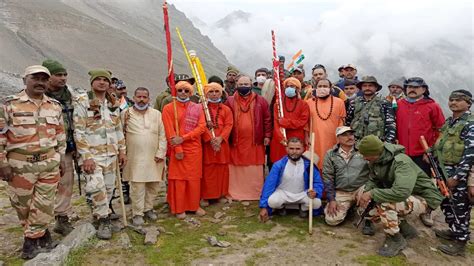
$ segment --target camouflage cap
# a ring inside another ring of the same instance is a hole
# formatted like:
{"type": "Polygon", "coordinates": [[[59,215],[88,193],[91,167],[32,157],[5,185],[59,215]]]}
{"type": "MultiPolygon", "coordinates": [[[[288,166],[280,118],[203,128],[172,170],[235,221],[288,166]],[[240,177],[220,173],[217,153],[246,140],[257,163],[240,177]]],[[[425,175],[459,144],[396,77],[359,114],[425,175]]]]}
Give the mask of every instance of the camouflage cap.
{"type": "MultiPolygon", "coordinates": [[[[189,75],[185,74],[174,74],[175,84],[176,84],[180,81],[186,81],[190,83],[192,85],[194,85],[195,81],[194,77],[190,77],[189,75]]],[[[169,77],[166,77],[166,81],[168,84],[169,80],[169,77]]]]}
{"type": "Polygon", "coordinates": [[[366,83],[372,83],[376,85],[377,87],[377,91],[380,91],[382,89],[382,85],[379,84],[377,80],[374,76],[363,76],[361,80],[357,83],[357,87],[360,89],[361,89],[363,84],[366,83]]]}

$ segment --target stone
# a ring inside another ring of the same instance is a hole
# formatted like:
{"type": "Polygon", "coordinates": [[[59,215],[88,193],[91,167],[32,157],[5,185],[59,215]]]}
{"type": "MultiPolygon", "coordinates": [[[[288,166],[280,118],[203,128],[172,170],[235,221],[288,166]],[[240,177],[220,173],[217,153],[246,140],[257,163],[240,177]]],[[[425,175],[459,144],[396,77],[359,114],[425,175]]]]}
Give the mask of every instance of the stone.
{"type": "Polygon", "coordinates": [[[17,216],[18,215],[10,214],[5,214],[1,217],[0,218],[0,225],[14,225],[18,224],[19,226],[19,220],[17,216]]]}
{"type": "Polygon", "coordinates": [[[77,226],[70,234],[65,237],[61,243],[48,253],[41,253],[35,257],[35,258],[24,263],[24,265],[29,266],[39,266],[48,265],[56,266],[63,265],[67,257],[71,250],[80,247],[95,235],[96,231],[93,225],[88,223],[77,226]]]}
{"type": "Polygon", "coordinates": [[[190,224],[194,227],[199,227],[201,226],[201,222],[198,220],[194,218],[190,217],[186,217],[184,221],[190,224]]]}
{"type": "Polygon", "coordinates": [[[0,266],[4,266],[4,261],[0,261],[0,266]]]}
{"type": "Polygon", "coordinates": [[[246,201],[242,201],[241,204],[246,207],[250,206],[250,202],[246,201]]]}
{"type": "Polygon", "coordinates": [[[210,222],[213,223],[217,224],[218,223],[222,222],[222,220],[220,219],[211,219],[210,222]]]}
{"type": "Polygon", "coordinates": [[[212,236],[211,236],[207,237],[207,239],[208,243],[212,246],[216,246],[218,245],[218,241],[216,237],[212,236]]]}
{"type": "Polygon", "coordinates": [[[222,229],[234,229],[238,227],[237,225],[224,225],[223,224],[222,229]]]}
{"type": "Polygon", "coordinates": [[[217,233],[219,236],[223,236],[227,235],[227,231],[221,228],[221,229],[218,230],[217,233]]]}
{"type": "Polygon", "coordinates": [[[225,206],[221,209],[224,211],[231,209],[230,208],[230,206],[225,206]]]}
{"type": "Polygon", "coordinates": [[[219,212],[215,213],[214,217],[215,219],[219,219],[225,215],[226,214],[222,212],[219,212]]]}
{"type": "Polygon", "coordinates": [[[110,244],[110,242],[108,241],[103,240],[99,240],[96,244],[95,247],[96,249],[100,249],[108,247],[110,244]]]}
{"type": "Polygon", "coordinates": [[[226,241],[218,241],[218,246],[224,248],[226,248],[231,246],[231,243],[226,241]]]}
{"type": "Polygon", "coordinates": [[[129,249],[132,248],[132,245],[129,237],[127,233],[123,232],[120,235],[120,242],[121,246],[125,249],[129,249]]]}
{"type": "Polygon", "coordinates": [[[412,248],[408,247],[401,251],[401,253],[409,260],[410,260],[414,258],[418,255],[412,248]]]}
{"type": "Polygon", "coordinates": [[[159,233],[166,233],[166,229],[162,226],[158,226],[157,229],[159,231],[161,232],[159,233]]]}
{"type": "Polygon", "coordinates": [[[146,234],[146,231],[140,226],[138,227],[131,224],[128,224],[127,227],[128,228],[134,231],[139,234],[144,235],[146,234]]]}
{"type": "Polygon", "coordinates": [[[146,229],[146,233],[144,243],[146,245],[154,245],[157,241],[159,234],[160,236],[160,231],[155,227],[153,226],[146,229]]]}

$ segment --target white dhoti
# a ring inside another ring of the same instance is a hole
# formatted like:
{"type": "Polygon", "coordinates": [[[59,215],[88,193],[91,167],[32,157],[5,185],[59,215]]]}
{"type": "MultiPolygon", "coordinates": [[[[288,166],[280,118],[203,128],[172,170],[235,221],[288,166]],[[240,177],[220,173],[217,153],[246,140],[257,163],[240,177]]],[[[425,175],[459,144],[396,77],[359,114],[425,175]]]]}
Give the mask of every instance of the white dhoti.
{"type": "MultiPolygon", "coordinates": [[[[309,210],[309,204],[311,199],[307,195],[305,191],[298,193],[294,193],[286,191],[281,189],[277,189],[268,199],[268,206],[273,209],[280,209],[288,205],[301,204],[301,210],[305,211],[309,210]]],[[[313,209],[317,209],[321,207],[321,200],[317,198],[312,199],[313,203],[313,209]]]]}

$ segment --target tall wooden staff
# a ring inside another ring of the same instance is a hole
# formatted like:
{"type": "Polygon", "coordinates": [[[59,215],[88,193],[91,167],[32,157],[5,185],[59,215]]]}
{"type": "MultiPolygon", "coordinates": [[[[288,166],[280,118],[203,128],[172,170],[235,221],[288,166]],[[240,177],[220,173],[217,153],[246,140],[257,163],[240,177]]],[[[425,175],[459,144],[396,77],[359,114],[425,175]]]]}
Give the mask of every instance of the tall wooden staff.
{"type": "Polygon", "coordinates": [[[166,40],[167,48],[168,78],[169,83],[170,87],[174,111],[175,123],[176,136],[179,136],[179,127],[177,111],[176,100],[176,91],[174,74],[172,54],[171,40],[169,26],[169,22],[167,2],[165,1],[162,8],[163,8],[164,20],[164,25],[166,40]]]}
{"type": "MultiPolygon", "coordinates": [[[[273,59],[273,77],[275,85],[275,95],[276,99],[275,104],[277,105],[278,117],[279,118],[283,118],[284,116],[282,105],[281,86],[280,70],[279,63],[279,59],[277,58],[275,34],[273,30],[271,31],[272,37],[273,59]]],[[[286,132],[285,128],[281,127],[280,126],[280,130],[283,136],[285,142],[287,139],[286,132]]]]}
{"type": "MultiPolygon", "coordinates": [[[[313,184],[314,164],[314,146],[315,136],[314,132],[311,132],[311,138],[310,136],[311,141],[310,154],[310,171],[309,176],[309,191],[313,191],[313,184]]],[[[309,233],[311,235],[313,231],[313,201],[310,197],[309,206],[309,233]]]]}

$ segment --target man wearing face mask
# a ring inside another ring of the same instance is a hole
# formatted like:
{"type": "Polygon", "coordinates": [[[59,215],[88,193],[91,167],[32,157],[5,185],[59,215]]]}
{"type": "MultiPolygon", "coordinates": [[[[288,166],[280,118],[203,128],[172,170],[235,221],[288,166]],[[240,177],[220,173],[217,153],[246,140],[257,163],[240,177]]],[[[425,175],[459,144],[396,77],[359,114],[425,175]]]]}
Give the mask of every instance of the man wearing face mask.
{"type": "Polygon", "coordinates": [[[271,162],[275,162],[279,160],[287,154],[286,148],[286,141],[292,137],[296,137],[303,140],[305,137],[304,129],[308,122],[309,116],[309,109],[307,103],[301,99],[299,96],[301,88],[301,83],[295,78],[291,77],[286,79],[283,83],[285,95],[282,95],[282,102],[283,118],[278,118],[278,108],[275,107],[273,116],[274,120],[274,123],[272,139],[270,145],[270,158],[271,162]],[[284,139],[281,129],[285,129],[286,133],[287,139],[284,139]]]}
{"type": "Polygon", "coordinates": [[[314,151],[320,158],[318,165],[319,169],[322,169],[325,153],[335,145],[337,141],[334,133],[337,127],[342,126],[346,115],[344,101],[339,98],[332,95],[331,94],[332,83],[327,79],[320,79],[315,84],[316,88],[313,92],[314,96],[306,101],[309,107],[310,112],[311,126],[307,135],[306,139],[309,147],[309,136],[311,131],[315,133],[316,138],[315,139],[314,151]]]}
{"type": "Polygon", "coordinates": [[[201,181],[201,206],[205,207],[209,205],[209,200],[214,200],[218,199],[221,203],[227,202],[226,196],[228,196],[229,178],[230,149],[228,140],[233,126],[233,119],[232,112],[228,106],[224,105],[221,101],[221,97],[223,93],[223,87],[217,83],[213,82],[205,85],[204,90],[208,103],[209,112],[212,120],[203,136],[203,177],[201,181]],[[214,130],[215,138],[211,135],[210,128],[214,130]]]}
{"type": "Polygon", "coordinates": [[[128,148],[127,153],[129,161],[125,167],[123,173],[123,181],[129,181],[132,204],[132,221],[135,226],[141,226],[144,222],[143,218],[153,221],[157,220],[157,215],[153,209],[154,201],[158,195],[159,187],[159,182],[163,180],[164,161],[166,153],[166,139],[162,117],[160,111],[150,108],[149,103],[150,100],[148,88],[140,87],[135,90],[133,99],[135,104],[121,114],[126,144],[128,148]]]}
{"type": "Polygon", "coordinates": [[[201,105],[191,102],[190,98],[194,93],[194,88],[188,81],[181,81],[176,84],[177,98],[175,103],[166,105],[163,110],[163,121],[167,140],[171,146],[170,158],[168,172],[168,189],[167,198],[170,208],[171,213],[179,219],[186,219],[186,211],[195,212],[197,216],[202,216],[207,213],[199,206],[202,174],[202,150],[201,135],[206,131],[206,124],[203,109],[201,105]],[[179,131],[176,130],[176,120],[177,118],[179,131]],[[177,117],[174,114],[176,109],[177,117]]]}
{"type": "Polygon", "coordinates": [[[357,86],[362,92],[363,95],[357,97],[348,104],[347,116],[345,124],[355,130],[356,141],[360,140],[365,136],[373,134],[378,137],[383,141],[392,143],[395,142],[396,132],[396,126],[394,112],[389,102],[378,94],[382,87],[373,76],[365,76],[358,82],[357,86]]]}
{"type": "Polygon", "coordinates": [[[268,77],[269,71],[267,68],[260,68],[255,71],[255,82],[253,83],[254,87],[253,86],[253,91],[259,95],[261,95],[262,89],[264,84],[268,77]]]}
{"type": "Polygon", "coordinates": [[[259,204],[260,210],[259,218],[261,222],[266,222],[272,214],[273,209],[280,210],[280,216],[286,205],[300,204],[300,217],[304,218],[308,216],[309,203],[313,200],[313,207],[316,211],[321,205],[321,198],[323,190],[323,184],[318,169],[314,165],[313,182],[313,190],[309,190],[309,179],[310,167],[311,161],[307,158],[303,157],[304,147],[303,140],[293,137],[288,140],[288,144],[286,148],[288,155],[282,158],[274,164],[269,174],[266,178],[261,195],[259,204]]]}
{"type": "MultiPolygon", "coordinates": [[[[316,87],[316,84],[318,80],[324,79],[328,79],[328,77],[325,66],[320,64],[317,64],[313,67],[312,72],[312,76],[311,83],[313,90],[313,92],[316,87]]],[[[347,98],[345,94],[342,89],[337,86],[333,84],[332,83],[331,89],[330,91],[332,95],[341,99],[345,102],[347,98]]],[[[307,93],[304,99],[306,100],[310,98],[311,94],[307,93]]]]}
{"type": "Polygon", "coordinates": [[[229,166],[229,193],[232,199],[241,200],[259,200],[261,190],[263,183],[263,178],[265,158],[265,146],[269,145],[272,133],[271,122],[271,118],[268,104],[264,98],[251,91],[252,82],[250,76],[242,75],[236,78],[237,93],[227,99],[226,104],[232,109],[234,120],[234,125],[231,138],[231,163],[229,166]]]}

